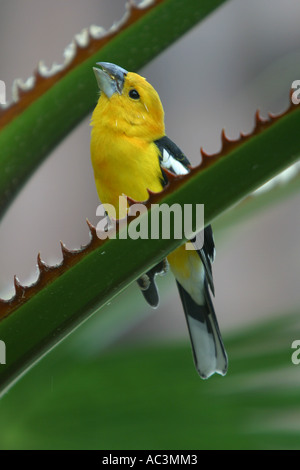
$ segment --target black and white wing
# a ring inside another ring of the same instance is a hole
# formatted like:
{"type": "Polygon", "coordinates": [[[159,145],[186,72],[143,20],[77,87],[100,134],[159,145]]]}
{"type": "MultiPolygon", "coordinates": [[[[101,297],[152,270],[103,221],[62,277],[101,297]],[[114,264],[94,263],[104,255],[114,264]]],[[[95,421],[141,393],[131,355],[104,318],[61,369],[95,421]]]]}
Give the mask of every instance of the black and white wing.
{"type": "MultiPolygon", "coordinates": [[[[154,142],[158,148],[160,164],[162,171],[162,175],[161,180],[164,187],[167,183],[167,178],[166,174],[163,170],[164,168],[175,174],[187,174],[189,171],[188,167],[189,162],[179,147],[166,136],[154,142]]],[[[139,286],[144,297],[148,304],[154,308],[158,307],[159,301],[159,295],[155,280],[156,274],[164,274],[167,269],[167,262],[165,259],[164,261],[155,266],[137,280],[139,286]]]]}

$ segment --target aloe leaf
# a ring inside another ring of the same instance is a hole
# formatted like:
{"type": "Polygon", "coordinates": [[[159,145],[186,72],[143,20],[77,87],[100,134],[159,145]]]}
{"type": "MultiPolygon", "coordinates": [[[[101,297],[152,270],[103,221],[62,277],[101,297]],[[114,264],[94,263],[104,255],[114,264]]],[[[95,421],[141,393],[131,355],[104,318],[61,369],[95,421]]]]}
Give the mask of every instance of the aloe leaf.
{"type": "Polygon", "coordinates": [[[73,42],[67,50],[66,66],[46,72],[42,66],[21,88],[16,81],[15,88],[16,102],[6,109],[0,110],[0,214],[4,212],[13,198],[34,170],[67,133],[77,125],[95,105],[97,95],[96,82],[93,75],[92,68],[97,61],[107,61],[117,63],[131,70],[139,69],[226,0],[155,0],[146,9],[131,8],[129,13],[120,25],[96,40],[91,29],[83,47],[73,42]]]}
{"type": "MultiPolygon", "coordinates": [[[[78,325],[154,264],[162,259],[182,242],[182,240],[151,239],[147,240],[137,239],[99,241],[91,228],[92,242],[83,250],[73,253],[63,250],[64,258],[62,265],[50,269],[42,264],[40,259],[41,279],[28,289],[16,284],[16,297],[9,302],[1,302],[0,306],[3,319],[0,323],[0,337],[7,345],[7,364],[0,368],[0,385],[3,391],[23,372],[78,325]]],[[[189,174],[183,177],[172,177],[169,184],[162,193],[151,195],[147,203],[150,208],[153,203],[182,204],[204,204],[206,223],[210,222],[221,213],[278,172],[298,160],[300,153],[300,143],[298,137],[298,130],[300,122],[300,108],[293,106],[283,115],[267,122],[258,120],[253,134],[242,138],[236,142],[230,142],[223,136],[223,150],[214,156],[205,156],[202,165],[191,170],[189,174]]],[[[150,218],[151,214],[150,210],[141,217],[150,218]]]]}

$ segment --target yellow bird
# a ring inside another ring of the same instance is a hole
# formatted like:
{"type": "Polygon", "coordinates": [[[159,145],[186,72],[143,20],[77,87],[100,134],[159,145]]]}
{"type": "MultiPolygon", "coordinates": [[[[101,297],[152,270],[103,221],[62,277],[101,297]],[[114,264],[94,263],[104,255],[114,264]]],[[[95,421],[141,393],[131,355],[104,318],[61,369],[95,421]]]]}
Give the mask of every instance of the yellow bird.
{"type": "MultiPolygon", "coordinates": [[[[97,190],[101,203],[113,205],[118,215],[119,208],[119,196],[125,195],[137,201],[144,201],[148,199],[147,188],[153,192],[160,192],[168,181],[164,169],[177,174],[187,174],[189,162],[181,150],[165,135],[164,112],[158,93],[144,78],[137,74],[128,71],[117,65],[100,61],[94,71],[100,91],[100,97],[92,116],[91,149],[91,156],[97,190]]],[[[214,259],[215,250],[211,226],[204,228],[204,244],[200,250],[186,250],[184,244],[166,258],[176,279],[186,318],[196,367],[202,378],[207,378],[216,373],[225,375],[227,371],[227,358],[210,295],[210,289],[214,294],[211,265],[214,259]]],[[[147,302],[153,307],[158,306],[159,298],[154,276],[166,269],[163,261],[137,280],[147,302]]],[[[119,217],[124,217],[127,213],[121,213],[119,217]]]]}

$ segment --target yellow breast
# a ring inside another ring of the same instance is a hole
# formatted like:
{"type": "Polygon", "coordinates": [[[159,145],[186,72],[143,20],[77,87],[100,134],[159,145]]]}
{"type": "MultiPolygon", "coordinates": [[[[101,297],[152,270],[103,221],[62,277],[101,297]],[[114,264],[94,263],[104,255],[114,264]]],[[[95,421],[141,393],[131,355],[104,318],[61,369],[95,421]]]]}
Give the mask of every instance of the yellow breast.
{"type": "MultiPolygon", "coordinates": [[[[144,201],[148,199],[148,189],[154,192],[159,192],[162,188],[160,167],[157,148],[154,143],[148,142],[131,137],[125,136],[113,130],[103,132],[98,128],[94,127],[92,131],[91,146],[91,155],[98,195],[103,204],[112,204],[115,208],[118,215],[119,205],[119,196],[124,195],[128,196],[137,201],[144,201]]],[[[124,217],[126,214],[119,214],[119,217],[124,217]]]]}

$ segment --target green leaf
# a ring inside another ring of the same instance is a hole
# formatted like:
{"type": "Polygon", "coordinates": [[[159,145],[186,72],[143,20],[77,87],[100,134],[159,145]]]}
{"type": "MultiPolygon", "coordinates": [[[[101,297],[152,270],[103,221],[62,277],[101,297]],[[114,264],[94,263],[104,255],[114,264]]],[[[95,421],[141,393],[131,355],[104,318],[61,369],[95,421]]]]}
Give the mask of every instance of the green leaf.
{"type": "Polygon", "coordinates": [[[71,357],[61,354],[60,348],[46,358],[19,383],[0,403],[1,424],[0,433],[0,449],[96,449],[109,450],[166,449],[172,450],[211,449],[300,449],[300,435],[298,420],[298,411],[300,404],[299,366],[292,364],[291,357],[293,350],[291,345],[299,328],[299,314],[282,315],[226,338],[225,342],[230,358],[228,375],[224,378],[215,376],[207,381],[200,381],[193,367],[189,344],[149,345],[122,348],[90,360],[80,358],[80,351],[71,357]]]}

